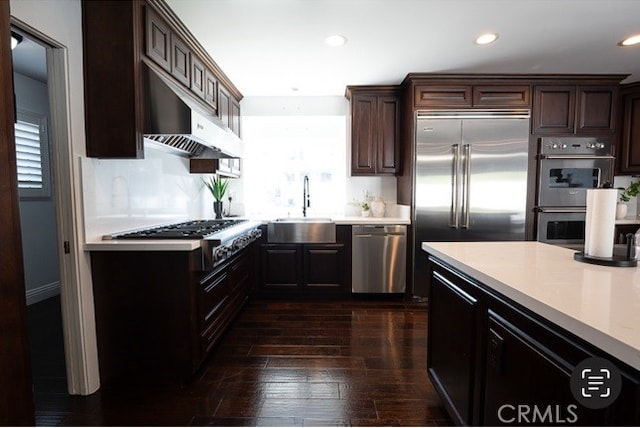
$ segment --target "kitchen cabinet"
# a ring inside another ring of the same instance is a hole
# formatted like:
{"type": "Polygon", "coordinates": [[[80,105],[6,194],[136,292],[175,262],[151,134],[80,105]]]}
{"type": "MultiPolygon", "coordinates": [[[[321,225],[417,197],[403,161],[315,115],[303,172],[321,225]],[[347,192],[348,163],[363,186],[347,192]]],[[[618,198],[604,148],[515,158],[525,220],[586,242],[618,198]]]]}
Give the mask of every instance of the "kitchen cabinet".
{"type": "Polygon", "coordinates": [[[400,103],[396,87],[372,87],[366,86],[362,87],[348,86],[347,91],[347,96],[350,100],[351,118],[351,175],[394,175],[400,171],[400,140],[399,135],[400,115],[400,103]]]}
{"type": "Polygon", "coordinates": [[[320,244],[272,244],[266,243],[261,245],[261,269],[260,294],[267,296],[303,297],[316,296],[339,296],[350,292],[351,286],[351,226],[339,224],[336,228],[336,243],[320,244]]]}
{"type": "Polygon", "coordinates": [[[640,82],[627,85],[623,85],[620,92],[621,100],[620,106],[621,110],[621,114],[619,138],[619,151],[617,155],[618,160],[617,165],[617,173],[626,175],[633,174],[640,174],[640,82]]]}
{"type": "Polygon", "coordinates": [[[232,97],[227,89],[220,84],[218,92],[218,116],[221,122],[234,133],[240,137],[240,105],[238,101],[232,97]]]}
{"type": "Polygon", "coordinates": [[[617,83],[608,85],[540,85],[534,86],[534,96],[532,120],[533,125],[532,134],[579,134],[592,135],[609,134],[614,132],[617,107],[617,83]]]}
{"type": "Polygon", "coordinates": [[[262,249],[262,270],[263,278],[262,287],[264,291],[294,293],[299,295],[323,293],[342,294],[346,292],[347,282],[345,272],[345,244],[263,244],[262,249]]]}
{"type": "Polygon", "coordinates": [[[143,132],[146,118],[145,105],[145,84],[142,66],[147,67],[170,83],[171,88],[202,114],[209,117],[220,126],[239,134],[240,124],[240,110],[239,105],[242,95],[163,0],[148,0],[82,2],[85,103],[86,145],[87,156],[106,158],[144,158],[143,132]],[[217,108],[218,98],[218,87],[221,82],[224,86],[233,117],[230,122],[228,109],[225,120],[220,119],[217,108]],[[113,96],[115,87],[119,96],[113,96]]]}
{"type": "Polygon", "coordinates": [[[483,426],[530,423],[535,416],[537,424],[552,425],[570,422],[582,425],[634,425],[640,423],[640,412],[637,408],[637,401],[640,396],[640,374],[608,354],[500,294],[476,279],[461,272],[434,256],[429,256],[430,299],[429,304],[429,332],[427,347],[427,367],[429,376],[441,396],[450,415],[457,424],[483,426]],[[577,403],[570,390],[570,378],[577,364],[590,357],[604,358],[616,365],[622,376],[622,390],[615,402],[606,408],[597,410],[587,408],[577,403]],[[516,420],[521,405],[526,407],[525,420],[516,420]]]}
{"type": "Polygon", "coordinates": [[[222,175],[226,177],[237,178],[241,176],[241,158],[222,158],[218,159],[208,158],[192,158],[190,161],[190,173],[212,173],[222,175]]]}
{"type": "Polygon", "coordinates": [[[494,108],[498,107],[513,108],[530,108],[530,85],[492,85],[450,84],[439,82],[415,84],[413,96],[415,108],[494,108]]]}
{"type": "Polygon", "coordinates": [[[614,240],[614,244],[622,244],[627,245],[627,236],[625,235],[629,234],[635,235],[636,231],[640,228],[640,224],[628,224],[620,225],[615,225],[614,234],[615,239],[614,240]]]}
{"type": "Polygon", "coordinates": [[[473,425],[474,403],[474,396],[476,380],[476,365],[478,341],[478,329],[480,312],[478,299],[471,294],[472,289],[462,281],[441,272],[433,272],[429,308],[429,331],[427,349],[429,374],[435,385],[446,393],[445,403],[456,423],[460,425],[473,425]]]}
{"type": "Polygon", "coordinates": [[[128,382],[134,379],[152,383],[185,384],[192,378],[245,303],[257,279],[254,243],[209,272],[200,271],[202,256],[201,249],[190,251],[92,251],[91,257],[100,376],[103,384],[128,382]]]}

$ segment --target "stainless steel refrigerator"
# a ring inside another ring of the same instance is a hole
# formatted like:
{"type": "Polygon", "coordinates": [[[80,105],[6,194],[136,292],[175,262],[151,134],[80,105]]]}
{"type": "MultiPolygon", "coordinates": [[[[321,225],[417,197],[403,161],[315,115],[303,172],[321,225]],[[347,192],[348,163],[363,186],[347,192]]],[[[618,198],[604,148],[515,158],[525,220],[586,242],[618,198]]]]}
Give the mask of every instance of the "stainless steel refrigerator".
{"type": "Polygon", "coordinates": [[[414,197],[413,214],[414,234],[413,238],[414,294],[425,296],[427,292],[426,254],[420,249],[423,241],[500,241],[525,239],[525,218],[527,191],[529,112],[525,110],[508,111],[495,111],[419,112],[416,119],[414,197]]]}

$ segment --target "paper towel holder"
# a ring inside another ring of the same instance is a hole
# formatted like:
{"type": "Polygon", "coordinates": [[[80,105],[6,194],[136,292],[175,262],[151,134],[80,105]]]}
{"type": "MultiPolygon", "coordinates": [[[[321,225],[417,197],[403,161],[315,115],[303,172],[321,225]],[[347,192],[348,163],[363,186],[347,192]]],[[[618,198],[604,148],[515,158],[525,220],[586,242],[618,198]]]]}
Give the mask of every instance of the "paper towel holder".
{"type": "Polygon", "coordinates": [[[574,254],[574,259],[581,262],[600,265],[618,267],[637,267],[637,262],[636,258],[632,256],[632,249],[634,245],[634,234],[627,234],[627,245],[626,254],[624,257],[620,256],[614,256],[609,258],[599,257],[587,255],[582,252],[578,252],[574,254]]]}
{"type": "Polygon", "coordinates": [[[574,260],[586,263],[606,266],[619,267],[637,267],[637,260],[633,259],[628,259],[624,257],[619,256],[615,256],[607,258],[602,257],[598,257],[587,255],[581,252],[576,252],[574,255],[574,260]]]}

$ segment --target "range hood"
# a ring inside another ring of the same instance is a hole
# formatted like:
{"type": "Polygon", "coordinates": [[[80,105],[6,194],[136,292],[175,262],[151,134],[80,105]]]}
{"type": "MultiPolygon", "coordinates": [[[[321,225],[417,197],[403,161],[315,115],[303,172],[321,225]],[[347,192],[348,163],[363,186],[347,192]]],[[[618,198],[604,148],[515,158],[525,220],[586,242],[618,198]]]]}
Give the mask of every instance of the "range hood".
{"type": "Polygon", "coordinates": [[[219,158],[236,158],[242,156],[242,145],[239,137],[229,130],[224,129],[213,122],[214,118],[210,118],[200,113],[194,108],[195,102],[190,97],[174,84],[164,79],[146,65],[143,68],[145,84],[145,113],[144,142],[186,157],[219,158]]]}

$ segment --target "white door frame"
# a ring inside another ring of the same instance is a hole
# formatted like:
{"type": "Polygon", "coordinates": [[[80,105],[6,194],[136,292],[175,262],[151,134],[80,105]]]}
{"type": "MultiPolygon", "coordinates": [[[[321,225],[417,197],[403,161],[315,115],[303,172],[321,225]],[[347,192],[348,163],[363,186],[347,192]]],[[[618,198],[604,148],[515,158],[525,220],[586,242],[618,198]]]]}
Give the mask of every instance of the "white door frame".
{"type": "Polygon", "coordinates": [[[50,122],[49,135],[54,173],[52,177],[55,188],[55,198],[61,290],[61,306],[68,392],[74,395],[89,395],[100,388],[92,285],[88,255],[83,250],[84,235],[82,219],[83,212],[82,207],[80,175],[80,157],[74,154],[71,138],[70,107],[69,109],[68,55],[67,48],[11,16],[11,24],[45,45],[47,66],[47,84],[49,95],[50,122]]]}

